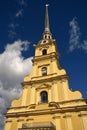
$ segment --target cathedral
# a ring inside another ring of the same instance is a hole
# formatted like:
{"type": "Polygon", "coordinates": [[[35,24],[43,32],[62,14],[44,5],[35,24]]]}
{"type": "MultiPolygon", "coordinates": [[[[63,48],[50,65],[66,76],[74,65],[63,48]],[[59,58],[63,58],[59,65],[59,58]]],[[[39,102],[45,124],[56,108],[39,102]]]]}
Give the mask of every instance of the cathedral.
{"type": "Polygon", "coordinates": [[[87,99],[82,99],[82,95],[79,91],[75,91],[73,92],[69,87],[68,83],[69,77],[64,69],[61,68],[59,61],[59,52],[56,45],[56,40],[54,39],[50,30],[49,18],[48,11],[48,5],[46,5],[45,21],[45,25],[42,37],[37,44],[34,44],[35,51],[35,55],[32,60],[32,69],[30,74],[25,77],[23,82],[22,85],[23,88],[21,97],[19,99],[15,100],[12,101],[11,105],[6,114],[6,119],[5,123],[4,130],[87,130],[87,99]]]}

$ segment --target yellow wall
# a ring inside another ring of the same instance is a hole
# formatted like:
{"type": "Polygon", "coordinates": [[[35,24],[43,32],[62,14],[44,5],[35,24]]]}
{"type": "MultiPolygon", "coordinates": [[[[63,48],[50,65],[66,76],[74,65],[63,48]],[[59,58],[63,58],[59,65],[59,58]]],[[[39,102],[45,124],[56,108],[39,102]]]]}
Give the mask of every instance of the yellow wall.
{"type": "Polygon", "coordinates": [[[37,122],[37,123],[46,122],[52,122],[56,128],[56,130],[87,130],[87,101],[84,99],[82,99],[82,94],[78,91],[74,91],[74,92],[69,89],[68,81],[69,77],[64,69],[61,68],[58,60],[59,56],[59,52],[58,52],[56,47],[56,43],[53,39],[49,40],[46,40],[46,44],[43,44],[43,38],[35,47],[35,56],[33,59],[33,65],[32,69],[31,74],[27,76],[24,78],[22,94],[20,98],[16,100],[12,101],[11,107],[9,109],[6,115],[6,121],[4,130],[18,130],[18,128],[22,128],[22,124],[28,123],[26,124],[37,122]],[[40,95],[42,91],[46,91],[48,95],[48,102],[44,103],[42,102],[41,104],[41,97],[40,95]],[[45,76],[42,75],[42,71],[40,70],[44,67],[47,67],[47,75],[45,76]],[[42,55],[42,51],[43,49],[47,49],[47,53],[46,55],[42,55]]]}

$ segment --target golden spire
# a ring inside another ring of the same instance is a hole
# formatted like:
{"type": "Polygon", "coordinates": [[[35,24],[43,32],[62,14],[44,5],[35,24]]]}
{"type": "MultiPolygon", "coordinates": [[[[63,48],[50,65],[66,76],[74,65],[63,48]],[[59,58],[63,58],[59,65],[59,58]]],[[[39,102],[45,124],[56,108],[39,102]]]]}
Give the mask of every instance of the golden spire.
{"type": "Polygon", "coordinates": [[[46,8],[45,21],[45,28],[44,32],[50,32],[49,21],[48,8],[48,6],[50,5],[46,4],[46,8]]]}
{"type": "Polygon", "coordinates": [[[50,31],[49,19],[48,10],[48,6],[50,5],[46,4],[46,8],[45,19],[45,27],[43,35],[43,39],[52,39],[52,35],[50,31]]]}

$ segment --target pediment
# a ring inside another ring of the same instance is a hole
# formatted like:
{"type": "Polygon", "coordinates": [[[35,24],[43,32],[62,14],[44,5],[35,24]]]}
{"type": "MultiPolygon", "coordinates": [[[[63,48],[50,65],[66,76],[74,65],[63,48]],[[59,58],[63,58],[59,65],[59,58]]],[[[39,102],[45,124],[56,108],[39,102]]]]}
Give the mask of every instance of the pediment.
{"type": "Polygon", "coordinates": [[[52,86],[48,84],[42,84],[35,89],[37,90],[44,89],[48,89],[52,86]]]}

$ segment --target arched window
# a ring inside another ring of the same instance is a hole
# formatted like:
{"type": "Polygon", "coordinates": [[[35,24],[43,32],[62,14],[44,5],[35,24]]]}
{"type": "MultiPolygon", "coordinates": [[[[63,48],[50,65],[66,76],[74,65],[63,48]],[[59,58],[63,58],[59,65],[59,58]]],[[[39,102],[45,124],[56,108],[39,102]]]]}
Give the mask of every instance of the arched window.
{"type": "Polygon", "coordinates": [[[42,55],[46,55],[47,54],[47,50],[45,48],[42,52],[42,55]]]}
{"type": "Polygon", "coordinates": [[[47,74],[47,68],[45,67],[43,67],[41,71],[42,71],[42,76],[46,76],[47,74]]]}
{"type": "Polygon", "coordinates": [[[50,36],[47,37],[50,39],[50,36]]]}
{"type": "Polygon", "coordinates": [[[47,38],[46,34],[45,36],[45,40],[47,38]]]}
{"type": "Polygon", "coordinates": [[[45,103],[48,102],[48,93],[46,91],[42,91],[40,94],[41,98],[41,103],[45,103]]]}

